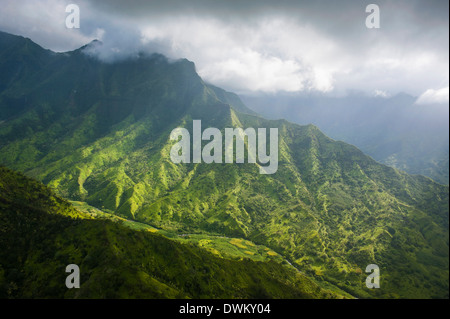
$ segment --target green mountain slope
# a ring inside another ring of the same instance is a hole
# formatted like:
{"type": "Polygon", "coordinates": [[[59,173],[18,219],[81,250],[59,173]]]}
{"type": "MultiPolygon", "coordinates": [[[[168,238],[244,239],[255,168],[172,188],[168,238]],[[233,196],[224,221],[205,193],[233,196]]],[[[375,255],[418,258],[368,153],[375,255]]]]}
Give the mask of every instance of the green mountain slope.
{"type": "Polygon", "coordinates": [[[297,124],[307,124],[311,123],[318,126],[327,136],[355,145],[365,153],[380,162],[412,174],[425,175],[442,184],[448,185],[449,181],[449,105],[441,104],[420,105],[415,103],[418,98],[402,93],[388,98],[368,96],[356,92],[344,97],[331,97],[320,94],[290,94],[282,93],[271,95],[251,96],[240,96],[247,105],[267,118],[286,118],[297,124]]]}
{"type": "Polygon", "coordinates": [[[448,186],[442,186],[425,177],[409,175],[375,162],[353,146],[330,139],[313,126],[300,126],[284,121],[270,121],[248,113],[236,97],[216,88],[206,85],[196,73],[194,65],[186,60],[171,62],[159,55],[143,56],[137,59],[107,64],[85,55],[81,49],[73,52],[54,55],[42,69],[12,83],[0,93],[0,109],[12,110],[0,120],[0,163],[43,181],[59,195],[72,200],[85,202],[106,212],[181,234],[195,233],[243,238],[268,247],[284,256],[303,272],[325,285],[332,284],[356,296],[366,298],[448,298],[448,186]],[[217,127],[223,132],[226,127],[279,128],[279,169],[274,175],[260,175],[257,164],[173,164],[169,155],[173,142],[169,140],[170,131],[176,127],[185,127],[191,132],[193,119],[202,119],[202,128],[217,127]],[[365,266],[375,263],[380,267],[382,289],[368,290],[365,285],[365,266]],[[23,101],[25,106],[17,114],[11,101],[23,101]]]}
{"type": "Polygon", "coordinates": [[[108,220],[94,220],[88,215],[75,210],[70,204],[54,195],[46,186],[0,166],[0,274],[0,296],[4,298],[331,298],[339,296],[324,290],[292,269],[274,262],[256,262],[246,259],[239,261],[215,257],[204,250],[193,245],[184,245],[146,231],[137,231],[108,220]],[[80,267],[80,289],[69,289],[65,286],[66,266],[74,263],[80,267]]]}

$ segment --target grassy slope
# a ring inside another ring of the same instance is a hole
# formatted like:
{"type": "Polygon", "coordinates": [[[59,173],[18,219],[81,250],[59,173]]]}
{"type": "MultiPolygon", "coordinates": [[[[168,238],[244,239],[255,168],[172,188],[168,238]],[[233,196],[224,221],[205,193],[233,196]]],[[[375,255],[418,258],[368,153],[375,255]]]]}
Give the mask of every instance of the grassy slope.
{"type": "Polygon", "coordinates": [[[198,298],[328,298],[339,296],[324,290],[297,272],[276,262],[256,262],[249,259],[235,260],[219,258],[192,244],[181,244],[145,230],[134,230],[124,226],[120,222],[92,219],[91,215],[76,210],[70,204],[56,196],[44,185],[0,166],[0,242],[2,249],[0,253],[0,296],[12,298],[198,298]],[[79,265],[81,272],[81,288],[70,290],[65,287],[65,266],[72,263],[79,265]]]}
{"type": "Polygon", "coordinates": [[[255,96],[243,96],[243,100],[250,107],[266,117],[275,119],[284,118],[299,124],[315,124],[327,135],[337,140],[341,140],[356,146],[364,152],[380,162],[412,174],[419,174],[427,176],[442,184],[449,185],[449,110],[448,105],[430,105],[424,106],[415,104],[416,97],[401,93],[390,98],[370,97],[358,93],[339,98],[335,98],[318,95],[286,95],[281,93],[277,95],[255,96]]]}
{"type": "Polygon", "coordinates": [[[249,240],[283,254],[303,271],[321,281],[331,282],[359,297],[448,297],[448,188],[423,177],[408,175],[377,163],[352,146],[329,139],[313,126],[299,126],[283,121],[268,121],[255,116],[235,112],[227,103],[233,100],[220,97],[201,81],[190,62],[184,61],[169,63],[161,57],[106,65],[88,59],[77,51],[67,56],[58,56],[45,70],[56,68],[58,72],[31,74],[32,79],[46,79],[41,81],[18,81],[0,94],[0,106],[13,99],[33,101],[23,113],[0,124],[0,163],[24,172],[42,181],[63,197],[88,203],[107,212],[146,223],[173,233],[200,233],[206,236],[224,235],[249,240]],[[280,165],[277,173],[269,176],[260,174],[255,164],[174,165],[168,157],[172,143],[167,140],[171,129],[178,126],[187,127],[191,131],[192,119],[202,119],[203,127],[278,127],[280,134],[280,165]],[[369,291],[365,287],[365,266],[375,262],[382,268],[382,289],[369,291]],[[58,88],[56,96],[48,98],[52,88],[58,88]]]}

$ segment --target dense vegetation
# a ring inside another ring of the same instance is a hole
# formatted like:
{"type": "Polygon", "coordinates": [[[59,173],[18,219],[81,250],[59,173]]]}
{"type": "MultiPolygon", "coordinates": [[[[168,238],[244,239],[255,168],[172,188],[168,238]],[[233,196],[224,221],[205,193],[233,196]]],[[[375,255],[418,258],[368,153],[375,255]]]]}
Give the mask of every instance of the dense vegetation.
{"type": "Polygon", "coordinates": [[[2,74],[4,86],[0,96],[0,163],[44,182],[60,196],[75,201],[84,202],[105,212],[153,226],[169,233],[195,234],[211,241],[206,248],[215,250],[214,235],[244,239],[257,245],[267,247],[282,256],[321,285],[343,290],[361,298],[448,298],[448,211],[448,188],[422,176],[413,176],[378,163],[351,145],[329,139],[314,126],[299,126],[283,120],[268,121],[251,113],[235,95],[205,84],[196,73],[194,65],[186,60],[171,62],[159,55],[106,64],[84,54],[82,49],[60,55],[45,51],[27,39],[14,37],[14,47],[0,40],[1,52],[16,52],[10,59],[0,59],[0,69],[5,70],[7,62],[11,70],[2,74]],[[227,127],[279,128],[279,169],[274,175],[259,175],[258,164],[173,164],[168,156],[173,143],[168,138],[174,127],[185,127],[192,132],[192,119],[201,119],[203,128],[216,127],[223,131],[227,127]],[[365,285],[365,267],[373,262],[381,268],[381,289],[368,290],[365,285]],[[21,72],[31,57],[40,57],[41,68],[36,63],[24,76],[21,72]]]}
{"type": "Polygon", "coordinates": [[[369,96],[356,92],[344,97],[332,97],[320,94],[293,94],[281,93],[273,95],[249,96],[243,96],[244,102],[250,107],[268,118],[286,118],[295,123],[316,125],[328,136],[336,140],[341,140],[356,146],[364,152],[380,162],[412,174],[419,174],[427,176],[442,184],[449,185],[449,104],[432,104],[424,105],[416,104],[416,98],[402,93],[391,97],[369,96]]]}
{"type": "Polygon", "coordinates": [[[0,251],[0,296],[4,298],[114,298],[331,298],[339,296],[324,290],[293,269],[275,262],[255,262],[249,259],[235,260],[216,257],[195,245],[179,244],[162,236],[143,230],[134,230],[106,219],[98,220],[76,210],[68,203],[54,195],[44,185],[4,168],[0,167],[0,251]],[[81,289],[68,289],[65,285],[65,266],[73,263],[79,265],[81,273],[81,289]]]}

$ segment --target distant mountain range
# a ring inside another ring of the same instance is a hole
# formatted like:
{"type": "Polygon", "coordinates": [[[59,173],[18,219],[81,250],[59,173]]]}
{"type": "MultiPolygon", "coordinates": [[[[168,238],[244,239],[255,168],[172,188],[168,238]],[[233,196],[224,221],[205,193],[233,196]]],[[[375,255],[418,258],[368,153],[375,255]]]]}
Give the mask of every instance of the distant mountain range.
{"type": "Polygon", "coordinates": [[[371,97],[364,94],[355,92],[343,97],[332,97],[321,94],[294,94],[282,93],[270,95],[241,96],[247,105],[264,116],[275,119],[284,118],[299,124],[315,124],[328,135],[334,139],[341,140],[356,146],[376,160],[380,162],[405,171],[411,174],[421,174],[429,177],[440,183],[448,185],[449,181],[449,106],[444,104],[417,105],[415,97],[405,94],[400,94],[390,97],[371,97]]]}
{"type": "MultiPolygon", "coordinates": [[[[114,223],[80,223],[90,229],[69,228],[70,240],[59,245],[27,246],[24,257],[0,258],[0,265],[11,279],[9,269],[16,269],[23,277],[13,280],[19,290],[32,284],[31,272],[20,262],[43,248],[47,258],[59,266],[73,258],[82,263],[90,254],[84,245],[96,245],[96,233],[112,232],[111,237],[99,237],[110,249],[100,264],[91,262],[87,280],[101,292],[103,282],[95,274],[107,269],[114,274],[127,267],[135,267],[129,281],[116,283],[125,290],[115,297],[125,296],[131,284],[151,290],[146,296],[167,297],[181,292],[184,296],[216,297],[233,296],[231,285],[224,282],[223,293],[215,295],[211,290],[194,289],[181,282],[182,272],[164,277],[163,255],[173,249],[160,249],[152,261],[153,266],[137,272],[147,249],[135,250],[135,245],[171,245],[188,260],[191,253],[205,252],[203,265],[213,272],[232,256],[240,255],[230,271],[217,280],[233,280],[250,259],[268,264],[248,266],[249,274],[261,267],[263,283],[254,290],[242,291],[242,298],[265,294],[270,297],[290,297],[281,293],[280,277],[292,288],[295,296],[315,298],[337,296],[368,298],[448,298],[448,187],[421,176],[413,176],[377,162],[352,145],[330,139],[314,125],[301,126],[284,120],[267,120],[247,108],[236,95],[205,83],[196,73],[194,64],[186,60],[170,61],[160,54],[143,55],[135,59],[104,63],[84,53],[85,47],[67,53],[55,53],[42,48],[28,39],[0,32],[0,164],[43,182],[59,196],[72,201],[85,212],[98,211],[98,215],[127,222],[160,232],[163,238],[126,231],[114,223]],[[202,120],[202,127],[229,128],[279,128],[279,165],[276,174],[260,175],[257,164],[174,164],[169,156],[173,141],[168,137],[173,128],[182,127],[191,131],[194,119],[202,120]],[[365,266],[377,263],[381,272],[381,289],[366,289],[365,266]],[[292,273],[280,269],[290,263],[308,278],[297,287],[292,273]],[[126,256],[127,264],[116,260],[109,266],[101,266],[115,254],[126,256]],[[171,288],[138,285],[160,279],[171,288]],[[317,294],[308,293],[308,283],[321,286],[317,294]]],[[[40,196],[26,186],[21,176],[19,184],[7,194],[6,206],[0,206],[2,216],[7,213],[7,230],[0,234],[9,243],[19,239],[34,211],[28,207],[14,208],[25,199],[31,206],[40,204],[40,196]],[[14,216],[24,216],[24,222],[9,223],[14,216]]],[[[61,231],[56,220],[53,227],[43,233],[54,236],[61,231]]],[[[56,288],[53,296],[77,297],[56,288]]],[[[16,174],[4,169],[0,173],[14,179],[16,174]]],[[[45,278],[45,268],[37,265],[35,270],[45,278]]],[[[32,289],[39,290],[41,281],[36,281],[32,289]]],[[[74,221],[60,218],[70,225],[74,221]]],[[[87,293],[91,297],[104,295],[87,293]]]]}

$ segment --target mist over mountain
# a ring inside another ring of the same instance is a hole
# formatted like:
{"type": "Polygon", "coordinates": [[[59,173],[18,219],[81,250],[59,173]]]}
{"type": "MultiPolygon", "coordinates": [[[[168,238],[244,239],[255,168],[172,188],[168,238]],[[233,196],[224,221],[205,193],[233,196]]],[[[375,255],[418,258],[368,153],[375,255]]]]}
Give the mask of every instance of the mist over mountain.
{"type": "MultiPolygon", "coordinates": [[[[352,145],[329,138],[313,125],[298,125],[285,120],[269,120],[255,114],[236,95],[206,83],[197,73],[194,63],[184,59],[172,61],[159,54],[107,63],[83,53],[84,48],[64,53],[56,53],[43,49],[28,39],[0,33],[0,164],[42,182],[59,196],[101,216],[141,225],[147,231],[157,231],[163,236],[161,247],[177,249],[189,259],[197,252],[171,243],[180,241],[208,251],[203,260],[215,270],[223,266],[217,258],[237,257],[235,273],[223,277],[236,276],[248,259],[294,266],[322,289],[335,295],[364,298],[448,298],[448,213],[449,188],[422,176],[414,176],[377,162],[352,145]],[[227,128],[277,128],[279,133],[279,165],[276,174],[260,175],[258,163],[226,164],[174,164],[169,157],[173,144],[169,134],[175,128],[185,128],[192,133],[193,120],[202,120],[202,127],[227,128]],[[376,263],[382,271],[382,289],[367,289],[365,267],[376,263]]],[[[112,233],[107,259],[114,255],[127,257],[116,262],[119,268],[132,266],[150,275],[169,275],[165,270],[168,265],[156,256],[151,267],[145,267],[145,249],[133,251],[134,244],[153,242],[152,238],[139,234],[138,238],[113,244],[123,231],[113,226],[106,226],[112,233]]],[[[178,292],[191,296],[218,297],[210,291],[191,288],[198,277],[191,278],[188,287],[182,279],[184,272],[166,279],[176,291],[164,290],[166,297],[178,292]]],[[[273,273],[277,267],[265,264],[261,267],[269,276],[241,281],[243,287],[249,282],[263,281],[268,296],[282,296],[283,287],[273,273]],[[272,285],[265,280],[271,276],[277,279],[272,285]]],[[[1,268],[29,275],[17,261],[24,258],[0,259],[1,268]]],[[[26,230],[21,222],[12,225],[5,238],[11,243],[26,230]]],[[[50,246],[46,254],[51,261],[68,260],[61,257],[56,246],[50,246]]],[[[244,297],[264,295],[259,286],[244,293],[244,297]]],[[[75,228],[70,237],[83,243],[85,234],[75,228]]],[[[20,219],[22,209],[11,209],[7,202],[8,213],[20,219]]],[[[102,265],[92,263],[90,275],[102,272],[102,265]]],[[[286,273],[285,283],[295,287],[294,279],[286,273]]],[[[93,223],[89,232],[95,235],[101,225],[93,223]]],[[[305,292],[308,286],[304,280],[297,292],[305,292]]],[[[331,294],[306,294],[317,299],[331,294]]],[[[38,193],[26,199],[39,202],[38,193]]],[[[15,189],[9,193],[17,205],[15,189]]],[[[131,281],[139,285],[140,281],[130,275],[131,281]]],[[[125,238],[133,238],[132,232],[126,232],[125,238]]],[[[7,169],[0,174],[15,175],[7,169]]],[[[40,256],[41,246],[30,246],[37,249],[40,256]]]]}
{"type": "Polygon", "coordinates": [[[380,162],[405,171],[412,174],[421,174],[432,178],[441,184],[449,184],[449,104],[416,104],[417,98],[406,94],[399,94],[391,97],[375,96],[369,96],[363,93],[353,92],[344,97],[334,97],[323,94],[265,94],[249,96],[241,96],[244,102],[255,111],[269,118],[286,118],[296,123],[304,125],[310,123],[316,125],[333,139],[345,141],[356,146],[376,160],[380,162]]]}

